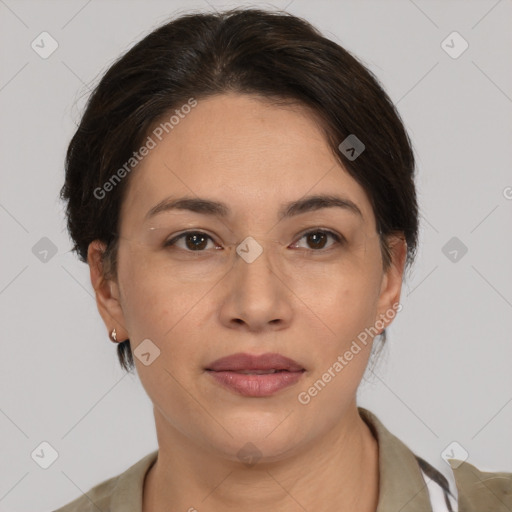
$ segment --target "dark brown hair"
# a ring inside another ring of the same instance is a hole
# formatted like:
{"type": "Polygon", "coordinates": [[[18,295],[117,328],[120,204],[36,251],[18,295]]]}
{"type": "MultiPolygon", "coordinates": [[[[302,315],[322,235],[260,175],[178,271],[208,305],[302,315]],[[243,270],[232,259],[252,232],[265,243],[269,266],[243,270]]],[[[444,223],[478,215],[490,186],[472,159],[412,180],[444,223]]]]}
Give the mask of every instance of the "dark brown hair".
{"type": "MultiPolygon", "coordinates": [[[[191,13],[183,15],[154,30],[112,64],[90,96],[80,123],[67,149],[65,182],[60,195],[67,203],[67,227],[81,261],[86,262],[89,243],[98,238],[108,246],[103,256],[106,276],[115,277],[120,205],[129,180],[127,176],[106,190],[104,186],[142,144],[157,121],[189,101],[229,92],[252,94],[277,103],[293,102],[305,106],[320,120],[330,147],[341,163],[366,192],[372,205],[380,237],[385,268],[391,263],[387,236],[401,231],[407,243],[407,267],[414,259],[418,234],[418,212],[414,182],[414,157],[410,141],[397,111],[375,76],[344,48],[323,36],[306,21],[283,11],[267,11],[249,8],[238,8],[218,13],[191,13]],[[350,135],[355,135],[366,147],[356,159],[350,159],[338,147],[350,135]]],[[[122,367],[129,372],[134,366],[129,340],[118,344],[118,357],[122,367]]],[[[385,330],[380,340],[385,341],[385,330]]]]}

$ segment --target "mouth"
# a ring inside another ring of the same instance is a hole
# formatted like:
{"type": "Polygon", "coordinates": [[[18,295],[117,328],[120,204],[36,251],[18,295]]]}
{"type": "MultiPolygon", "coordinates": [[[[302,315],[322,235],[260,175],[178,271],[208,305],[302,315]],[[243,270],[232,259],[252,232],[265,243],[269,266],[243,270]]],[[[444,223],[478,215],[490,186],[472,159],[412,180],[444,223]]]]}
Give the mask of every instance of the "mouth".
{"type": "MultiPolygon", "coordinates": [[[[235,373],[251,375],[260,375],[273,374],[275,373],[288,371],[290,370],[278,369],[271,369],[269,370],[239,370],[235,371],[235,373]]],[[[227,371],[234,371],[232,370],[224,370],[227,371]]],[[[305,370],[300,370],[303,371],[305,370]]]]}
{"type": "Polygon", "coordinates": [[[206,372],[213,377],[215,382],[221,385],[224,389],[228,389],[232,392],[247,397],[269,397],[284,389],[297,383],[302,377],[305,370],[297,371],[277,370],[260,372],[256,373],[253,371],[214,371],[210,370],[206,372]]]}
{"type": "Polygon", "coordinates": [[[238,353],[218,359],[207,366],[204,370],[217,372],[224,371],[229,371],[241,373],[263,374],[268,373],[273,373],[285,371],[292,372],[300,372],[306,369],[300,364],[292,359],[277,353],[267,353],[259,355],[254,355],[246,353],[238,353]]]}
{"type": "Polygon", "coordinates": [[[271,375],[279,373],[302,373],[306,371],[305,369],[298,370],[294,371],[284,370],[283,369],[277,370],[278,369],[264,370],[216,370],[206,369],[207,372],[216,373],[229,373],[243,375],[271,375]]]}
{"type": "Polygon", "coordinates": [[[212,376],[216,382],[238,394],[249,397],[268,397],[287,387],[294,385],[299,381],[306,370],[302,365],[291,359],[279,354],[265,354],[258,356],[240,353],[216,360],[205,368],[206,372],[212,376]]]}

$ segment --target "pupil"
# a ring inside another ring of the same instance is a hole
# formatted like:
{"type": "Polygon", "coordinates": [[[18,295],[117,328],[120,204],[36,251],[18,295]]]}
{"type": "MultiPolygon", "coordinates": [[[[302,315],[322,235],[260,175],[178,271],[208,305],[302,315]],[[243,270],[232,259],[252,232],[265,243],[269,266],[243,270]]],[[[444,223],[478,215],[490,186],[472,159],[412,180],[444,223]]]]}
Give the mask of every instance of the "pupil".
{"type": "MultiPolygon", "coordinates": [[[[205,248],[205,244],[206,238],[204,235],[193,234],[187,236],[187,247],[192,250],[203,249],[205,248]],[[195,243],[199,241],[199,244],[195,243]],[[190,243],[188,242],[193,241],[190,243]]],[[[312,242],[311,243],[314,249],[322,248],[324,245],[326,236],[325,233],[315,233],[308,235],[308,242],[312,242]]]]}
{"type": "Polygon", "coordinates": [[[192,235],[187,236],[187,245],[188,248],[194,250],[199,249],[203,249],[205,246],[204,242],[207,238],[203,235],[192,234],[192,235]],[[200,245],[195,244],[196,240],[197,241],[201,239],[203,243],[200,245]],[[192,244],[188,243],[191,239],[192,240],[192,244]]]}
{"type": "Polygon", "coordinates": [[[320,242],[320,246],[318,246],[318,239],[315,243],[315,241],[313,241],[314,248],[322,248],[324,244],[321,243],[324,242],[325,242],[325,233],[313,233],[315,234],[311,234],[308,236],[309,240],[317,238],[318,236],[318,235],[323,238],[322,239],[320,242]]]}

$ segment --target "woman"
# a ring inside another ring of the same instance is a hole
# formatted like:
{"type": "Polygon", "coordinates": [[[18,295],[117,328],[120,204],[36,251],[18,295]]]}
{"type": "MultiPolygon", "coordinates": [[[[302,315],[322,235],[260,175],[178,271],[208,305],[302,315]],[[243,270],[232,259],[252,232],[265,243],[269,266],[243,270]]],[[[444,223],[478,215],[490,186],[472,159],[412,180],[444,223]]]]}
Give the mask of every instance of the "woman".
{"type": "Polygon", "coordinates": [[[58,511],[106,510],[127,512],[264,510],[287,511],[503,511],[512,510],[512,473],[483,473],[466,462],[452,460],[457,489],[451,488],[445,478],[389,432],[373,413],[357,406],[356,393],[375,343],[385,340],[386,329],[400,309],[402,278],[416,251],[418,228],[413,151],[399,115],[373,75],[343,48],[323,36],[303,20],[285,13],[240,9],[217,14],[187,14],[159,28],[132,48],[109,69],[95,90],[68,149],[63,197],[67,202],[68,227],[79,257],[88,264],[99,310],[125,370],[135,368],[153,403],[159,448],[120,475],[103,482],[58,511]]]}

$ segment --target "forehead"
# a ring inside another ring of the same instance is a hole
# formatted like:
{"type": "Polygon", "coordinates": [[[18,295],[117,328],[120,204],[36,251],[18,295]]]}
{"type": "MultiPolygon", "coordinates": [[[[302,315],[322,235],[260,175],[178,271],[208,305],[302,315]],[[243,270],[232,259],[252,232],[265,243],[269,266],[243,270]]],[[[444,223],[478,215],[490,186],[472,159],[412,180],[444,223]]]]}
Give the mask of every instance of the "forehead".
{"type": "MultiPolygon", "coordinates": [[[[137,166],[133,172],[123,205],[122,218],[132,223],[140,223],[148,210],[167,196],[197,196],[220,200],[231,205],[233,211],[247,217],[274,215],[282,203],[298,199],[305,195],[321,193],[339,193],[349,198],[358,205],[366,219],[373,219],[373,213],[364,190],[348,173],[334,156],[316,119],[308,109],[296,105],[284,107],[273,105],[253,96],[234,94],[226,94],[198,100],[195,107],[175,118],[172,128],[159,139],[149,132],[156,144],[137,166]]],[[[172,112],[163,119],[169,120],[172,112]]]]}

